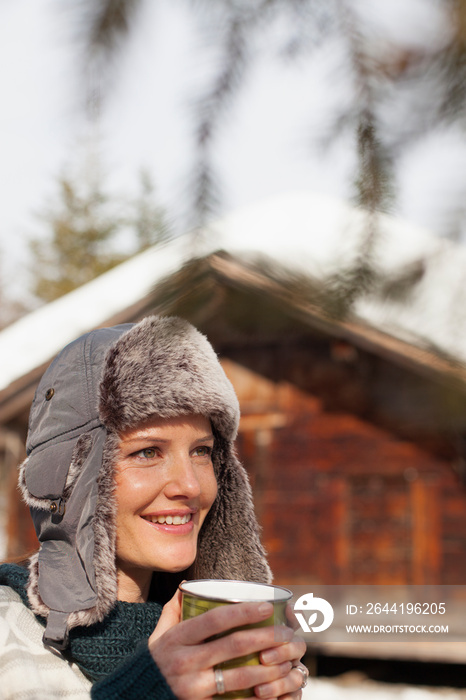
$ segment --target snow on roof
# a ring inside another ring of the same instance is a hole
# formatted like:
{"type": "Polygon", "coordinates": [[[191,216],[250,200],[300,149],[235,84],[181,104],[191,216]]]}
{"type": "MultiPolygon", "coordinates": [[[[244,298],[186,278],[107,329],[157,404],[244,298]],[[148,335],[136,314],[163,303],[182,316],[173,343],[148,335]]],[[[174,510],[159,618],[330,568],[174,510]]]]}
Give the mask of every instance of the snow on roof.
{"type": "MultiPolygon", "coordinates": [[[[273,264],[322,279],[354,261],[360,243],[364,240],[368,213],[331,197],[305,192],[294,192],[269,199],[234,213],[211,225],[205,232],[194,251],[190,251],[185,238],[177,239],[163,246],[154,247],[122,264],[71,293],[27,315],[0,333],[0,390],[50,359],[66,344],[88,330],[103,324],[114,315],[145,297],[161,279],[180,268],[192,252],[204,256],[221,249],[243,260],[265,257],[273,264]]],[[[459,358],[466,361],[466,338],[460,318],[466,303],[463,290],[463,282],[466,269],[466,251],[462,247],[435,237],[424,230],[381,214],[375,254],[378,268],[392,274],[422,259],[427,259],[426,273],[414,292],[409,304],[384,303],[375,299],[360,299],[355,309],[359,316],[379,328],[413,342],[421,337],[459,358]]]]}
{"type": "Polygon", "coordinates": [[[154,247],[132,258],[79,288],[23,317],[0,332],[0,391],[14,381],[52,358],[62,347],[89,330],[99,326],[123,309],[127,308],[148,294],[159,279],[177,270],[183,261],[185,243],[179,239],[168,246],[154,247]]]}
{"type": "MultiPolygon", "coordinates": [[[[364,210],[330,196],[303,192],[295,192],[267,199],[233,213],[209,227],[218,249],[222,247],[231,253],[248,255],[260,252],[293,270],[321,277],[337,271],[354,260],[360,245],[364,240],[368,215],[364,210]]],[[[400,266],[414,262],[421,256],[434,253],[442,246],[442,242],[424,229],[386,215],[380,215],[378,220],[379,234],[377,256],[380,266],[387,272],[395,270],[400,266]]]]}
{"type": "MultiPolygon", "coordinates": [[[[461,362],[466,362],[466,247],[436,236],[426,230],[394,217],[380,214],[377,221],[378,233],[373,253],[375,266],[383,275],[394,276],[421,262],[424,267],[424,275],[405,300],[383,299],[372,296],[361,296],[355,303],[354,310],[358,317],[381,330],[415,345],[431,346],[461,362]]],[[[307,273],[324,280],[328,276],[348,267],[354,261],[367,233],[368,213],[332,197],[305,193],[289,193],[242,210],[231,215],[212,227],[218,234],[217,243],[229,252],[254,257],[254,253],[263,252],[270,259],[294,272],[307,273]]]]}

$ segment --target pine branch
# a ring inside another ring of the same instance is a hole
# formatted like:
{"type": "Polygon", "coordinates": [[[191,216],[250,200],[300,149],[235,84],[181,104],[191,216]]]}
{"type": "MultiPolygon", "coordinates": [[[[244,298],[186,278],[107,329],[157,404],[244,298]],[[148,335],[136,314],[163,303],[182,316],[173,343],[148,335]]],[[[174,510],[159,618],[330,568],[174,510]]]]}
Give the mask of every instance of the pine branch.
{"type": "Polygon", "coordinates": [[[110,80],[110,68],[121,50],[122,44],[130,32],[135,15],[144,0],[79,0],[78,4],[81,29],[80,33],[84,44],[85,85],[87,106],[89,117],[94,118],[100,114],[102,100],[106,94],[110,80]]]}

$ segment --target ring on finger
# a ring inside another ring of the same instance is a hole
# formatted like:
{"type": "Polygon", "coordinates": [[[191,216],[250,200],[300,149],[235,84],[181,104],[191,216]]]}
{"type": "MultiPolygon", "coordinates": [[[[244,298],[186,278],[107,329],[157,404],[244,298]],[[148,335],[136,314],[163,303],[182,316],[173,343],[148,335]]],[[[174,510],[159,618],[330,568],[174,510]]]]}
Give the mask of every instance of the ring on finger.
{"type": "Polygon", "coordinates": [[[302,675],[302,682],[300,688],[301,690],[305,688],[308,682],[309,674],[309,670],[302,664],[300,664],[293,667],[293,668],[299,671],[302,675]]]}
{"type": "Polygon", "coordinates": [[[225,693],[225,686],[223,673],[222,669],[217,668],[219,669],[214,669],[214,677],[216,686],[216,690],[218,695],[221,695],[225,693]]]}

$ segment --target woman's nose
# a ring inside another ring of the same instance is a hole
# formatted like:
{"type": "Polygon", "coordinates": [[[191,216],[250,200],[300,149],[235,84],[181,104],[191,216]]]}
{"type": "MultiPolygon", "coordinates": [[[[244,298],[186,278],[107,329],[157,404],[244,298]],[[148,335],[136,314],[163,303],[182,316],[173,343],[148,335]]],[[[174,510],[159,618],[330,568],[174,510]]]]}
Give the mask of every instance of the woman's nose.
{"type": "Polygon", "coordinates": [[[189,456],[184,457],[178,457],[174,459],[170,469],[169,477],[165,489],[165,494],[170,498],[182,497],[187,498],[195,498],[199,496],[201,492],[201,487],[195,470],[189,456]]]}

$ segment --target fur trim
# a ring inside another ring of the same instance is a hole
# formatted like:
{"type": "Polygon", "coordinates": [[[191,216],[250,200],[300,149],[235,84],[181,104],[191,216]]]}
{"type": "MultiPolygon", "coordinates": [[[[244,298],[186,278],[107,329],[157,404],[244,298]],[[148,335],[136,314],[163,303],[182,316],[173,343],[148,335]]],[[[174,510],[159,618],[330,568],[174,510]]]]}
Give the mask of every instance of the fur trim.
{"type": "Polygon", "coordinates": [[[117,450],[118,438],[115,434],[108,434],[104,449],[102,464],[98,479],[98,498],[94,520],[94,563],[98,601],[94,611],[86,611],[87,615],[79,624],[87,625],[92,624],[94,612],[97,620],[102,620],[112,607],[117,599],[117,579],[115,558],[116,538],[116,509],[114,470],[114,456],[117,450]]]}
{"type": "Polygon", "coordinates": [[[216,434],[214,462],[218,485],[217,497],[204,522],[199,538],[198,552],[194,566],[194,578],[214,578],[246,580],[271,583],[273,576],[267,562],[265,551],[260,541],[260,529],[255,516],[252,494],[247,473],[238,460],[232,447],[216,434]]]}
{"type": "Polygon", "coordinates": [[[30,509],[49,511],[50,509],[50,500],[38,498],[32,495],[29,491],[26,484],[26,472],[29,460],[28,456],[19,467],[19,475],[18,486],[21,492],[23,500],[30,509]]]}
{"type": "Polygon", "coordinates": [[[29,581],[27,589],[27,592],[31,608],[36,614],[47,618],[49,611],[49,607],[45,605],[40,595],[38,582],[39,576],[39,551],[30,557],[29,562],[29,581]]]}
{"type": "Polygon", "coordinates": [[[79,436],[74,449],[63,492],[62,498],[66,501],[70,496],[76,481],[79,475],[84,462],[86,459],[89,453],[93,443],[93,439],[90,433],[85,433],[79,436]]]}
{"type": "Polygon", "coordinates": [[[226,439],[231,440],[236,437],[239,420],[239,404],[231,384],[224,373],[212,347],[206,338],[190,324],[182,319],[171,317],[148,317],[120,338],[108,353],[100,390],[100,414],[103,424],[110,430],[120,432],[143,421],[153,415],[168,417],[192,413],[202,414],[210,418],[217,429],[226,439]]]}

